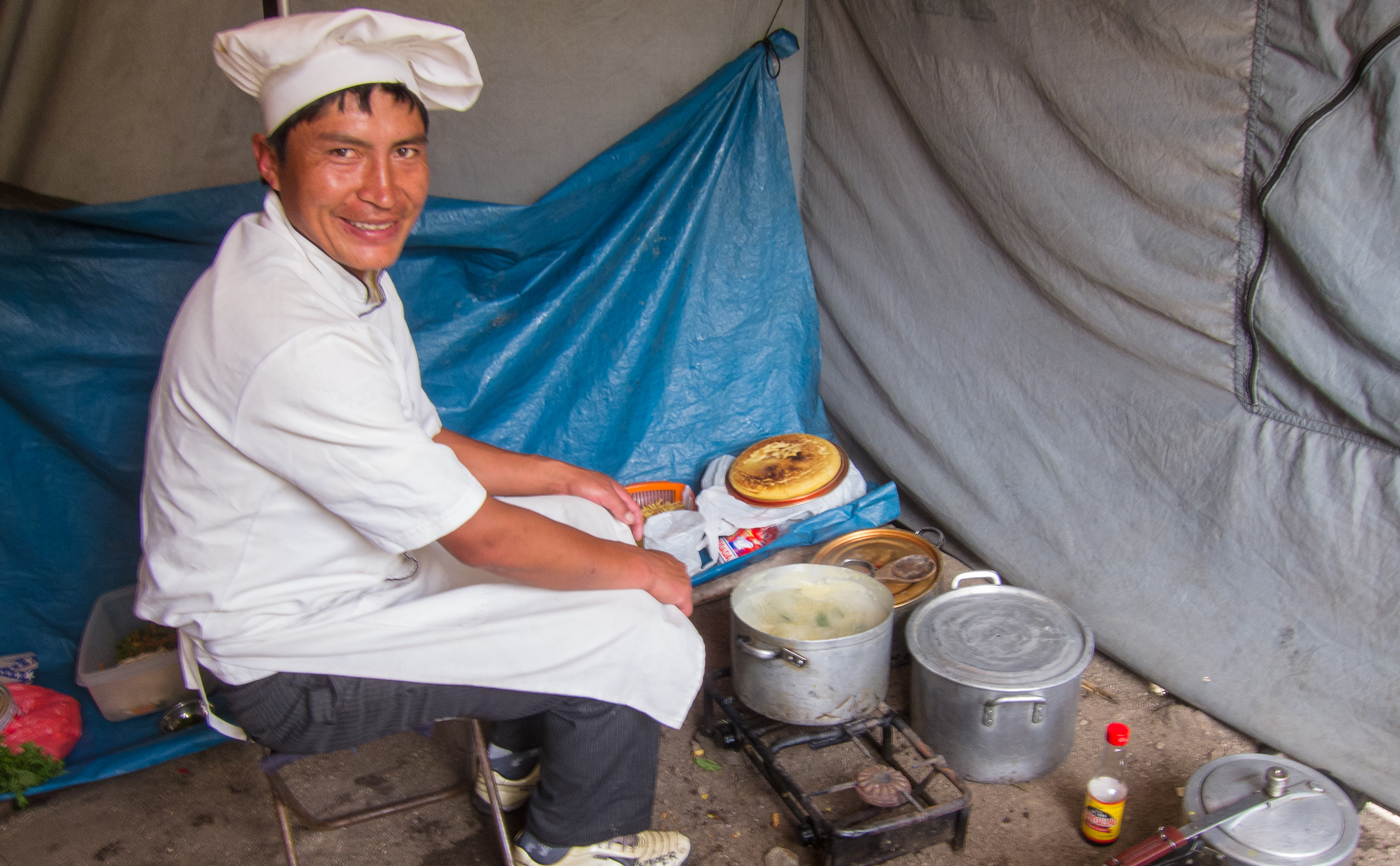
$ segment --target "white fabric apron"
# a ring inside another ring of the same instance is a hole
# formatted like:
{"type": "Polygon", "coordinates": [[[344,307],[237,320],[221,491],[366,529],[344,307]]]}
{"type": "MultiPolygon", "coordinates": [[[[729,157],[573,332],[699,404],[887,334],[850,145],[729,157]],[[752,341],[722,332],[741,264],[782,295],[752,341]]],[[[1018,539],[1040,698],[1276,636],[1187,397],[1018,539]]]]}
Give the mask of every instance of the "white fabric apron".
{"type": "MultiPolygon", "coordinates": [[[[368,597],[341,619],[281,632],[203,643],[181,630],[187,687],[199,687],[188,662],[207,654],[251,668],[448,684],[465,684],[513,690],[581,696],[632,706],[674,729],[680,727],[701,683],[704,665],[704,643],[687,618],[674,606],[661,604],[641,590],[555,591],[519,585],[490,573],[461,564],[436,543],[413,552],[420,572],[391,591],[368,597]]],[[[502,499],[601,537],[631,544],[630,530],[600,507],[572,496],[506,498],[502,499]]],[[[239,729],[210,722],[225,735],[239,737],[239,729]]]]}

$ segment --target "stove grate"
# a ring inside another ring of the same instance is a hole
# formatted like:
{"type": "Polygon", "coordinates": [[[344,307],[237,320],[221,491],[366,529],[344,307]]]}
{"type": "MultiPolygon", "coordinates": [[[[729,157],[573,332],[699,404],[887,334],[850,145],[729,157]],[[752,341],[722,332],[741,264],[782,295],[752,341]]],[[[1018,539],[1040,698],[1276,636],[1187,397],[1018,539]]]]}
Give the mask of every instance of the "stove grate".
{"type": "Polygon", "coordinates": [[[969,788],[921,739],[899,715],[883,704],[878,714],[827,727],[805,727],[776,722],[754,713],[720,687],[730,676],[730,668],[710,672],[705,679],[702,730],[713,740],[726,748],[742,750],[775,790],[796,821],[802,844],[826,849],[826,866],[872,866],[946,841],[955,852],[963,849],[972,800],[969,788]],[[780,753],[802,744],[815,751],[852,743],[866,764],[848,780],[807,790],[780,753]],[[949,787],[956,794],[938,803],[934,787],[949,787]],[[871,796],[878,802],[885,798],[902,801],[892,808],[870,805],[871,796]],[[869,778],[878,778],[880,791],[871,793],[869,778]]]}

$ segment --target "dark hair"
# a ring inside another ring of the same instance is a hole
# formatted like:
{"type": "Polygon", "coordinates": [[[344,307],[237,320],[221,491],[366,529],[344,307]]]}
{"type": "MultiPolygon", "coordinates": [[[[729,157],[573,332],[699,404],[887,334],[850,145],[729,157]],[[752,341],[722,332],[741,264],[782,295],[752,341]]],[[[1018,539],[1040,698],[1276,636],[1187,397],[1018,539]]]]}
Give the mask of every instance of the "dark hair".
{"type": "Polygon", "coordinates": [[[374,89],[380,89],[398,103],[407,103],[417,110],[423,122],[425,134],[428,128],[429,120],[427,110],[420,98],[401,82],[361,84],[328,94],[304,106],[285,120],[267,139],[280,163],[285,161],[287,139],[291,129],[298,125],[315,119],[330,103],[335,102],[341,112],[345,111],[346,95],[352,95],[357,98],[359,110],[367,114],[371,113],[370,99],[374,89]]]}

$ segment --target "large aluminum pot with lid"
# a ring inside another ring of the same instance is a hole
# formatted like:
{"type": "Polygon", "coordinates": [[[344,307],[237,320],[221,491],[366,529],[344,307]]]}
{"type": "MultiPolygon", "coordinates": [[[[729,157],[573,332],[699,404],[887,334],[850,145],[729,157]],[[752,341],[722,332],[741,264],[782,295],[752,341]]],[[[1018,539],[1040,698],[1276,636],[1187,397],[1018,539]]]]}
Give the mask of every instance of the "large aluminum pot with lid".
{"type": "Polygon", "coordinates": [[[953,578],[949,591],[924,603],[911,616],[905,631],[912,658],[911,706],[913,728],[961,777],[982,782],[1010,783],[1030,780],[1048,773],[1064,761],[1073,747],[1081,676],[1094,654],[1094,641],[1091,630],[1068,608],[1036,592],[1003,585],[996,571],[972,571],[953,578]],[[962,583],[979,577],[994,583],[964,588],[962,583]]]}
{"type": "Polygon", "coordinates": [[[826,565],[796,564],[772,568],[746,577],[731,594],[731,648],[733,687],[737,696],[749,708],[769,718],[798,725],[833,725],[876,712],[888,689],[893,597],[881,583],[852,569],[826,565]]]}

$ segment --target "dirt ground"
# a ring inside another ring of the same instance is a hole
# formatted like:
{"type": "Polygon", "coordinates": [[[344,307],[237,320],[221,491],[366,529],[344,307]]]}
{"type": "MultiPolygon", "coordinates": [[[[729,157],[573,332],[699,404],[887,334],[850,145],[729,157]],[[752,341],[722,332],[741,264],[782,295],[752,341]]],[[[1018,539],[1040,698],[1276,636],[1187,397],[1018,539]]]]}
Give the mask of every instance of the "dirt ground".
{"type": "MultiPolygon", "coordinates": [[[[1180,790],[1195,768],[1220,755],[1258,751],[1261,745],[1168,695],[1154,695],[1145,681],[1101,655],[1087,669],[1084,678],[1115,698],[1085,692],[1073,752],[1061,767],[1041,779],[1014,785],[972,784],[972,808],[965,849],[956,854],[944,843],[890,862],[895,866],[938,864],[977,866],[1091,866],[1166,825],[1182,824],[1180,790]],[[1097,760],[1106,724],[1125,721],[1134,731],[1129,748],[1129,794],[1122,841],[1103,850],[1083,841],[1077,830],[1085,783],[1097,760]]],[[[52,864],[271,866],[285,862],[267,786],[258,769],[259,745],[231,742],[213,749],[118,778],[38,796],[25,812],[0,804],[0,865],[13,866],[52,864]]],[[[701,707],[698,699],[683,730],[664,730],[653,827],[684,831],[696,844],[689,866],[711,866],[779,864],[771,849],[785,848],[801,866],[821,866],[821,850],[801,847],[791,815],[742,753],[722,749],[697,732],[701,707]],[[709,771],[696,763],[696,748],[720,767],[709,771]]],[[[407,733],[346,752],[302,761],[283,772],[314,811],[338,812],[445,786],[468,767],[468,729],[464,722],[439,723],[431,739],[407,733]]],[[[461,797],[406,813],[323,834],[297,829],[295,836],[301,866],[448,866],[499,863],[493,832],[461,797]]],[[[1400,865],[1400,826],[1372,811],[1362,811],[1362,841],[1352,862],[1358,866],[1400,865]]],[[[706,641],[711,669],[728,664],[728,602],[721,599],[698,607],[694,620],[706,641]]],[[[889,704],[904,710],[909,667],[894,668],[889,704]]],[[[951,561],[950,574],[963,569],[951,561]]]]}

